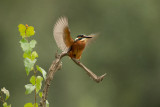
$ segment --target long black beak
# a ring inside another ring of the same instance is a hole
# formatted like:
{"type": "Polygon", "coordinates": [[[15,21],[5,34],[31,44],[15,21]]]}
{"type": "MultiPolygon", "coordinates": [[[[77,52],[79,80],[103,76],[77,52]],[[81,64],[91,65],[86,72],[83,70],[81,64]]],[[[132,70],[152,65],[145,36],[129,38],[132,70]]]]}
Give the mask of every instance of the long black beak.
{"type": "Polygon", "coordinates": [[[93,38],[90,36],[83,36],[83,38],[93,38]]]}

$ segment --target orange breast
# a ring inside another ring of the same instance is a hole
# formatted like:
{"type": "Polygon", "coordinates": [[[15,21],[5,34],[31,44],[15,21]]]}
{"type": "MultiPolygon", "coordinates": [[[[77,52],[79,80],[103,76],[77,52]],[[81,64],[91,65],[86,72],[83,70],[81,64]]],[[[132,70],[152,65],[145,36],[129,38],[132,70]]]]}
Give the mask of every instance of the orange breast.
{"type": "Polygon", "coordinates": [[[77,41],[73,43],[71,47],[71,49],[69,53],[69,55],[71,58],[80,59],[83,51],[85,47],[85,42],[83,41],[77,41]]]}

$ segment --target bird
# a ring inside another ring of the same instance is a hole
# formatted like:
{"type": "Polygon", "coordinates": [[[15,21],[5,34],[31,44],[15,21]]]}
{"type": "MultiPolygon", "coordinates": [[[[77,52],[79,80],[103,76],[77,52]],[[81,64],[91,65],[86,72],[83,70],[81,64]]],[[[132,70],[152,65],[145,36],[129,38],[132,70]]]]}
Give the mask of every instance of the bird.
{"type": "Polygon", "coordinates": [[[96,34],[91,34],[87,36],[87,35],[82,34],[76,35],[78,36],[74,39],[72,39],[69,28],[68,22],[68,18],[64,16],[59,18],[54,26],[53,31],[54,38],[56,42],[58,47],[64,52],[68,53],[68,55],[70,58],[74,58],[75,59],[80,60],[83,52],[86,47],[91,41],[95,36],[96,38],[96,34]]]}

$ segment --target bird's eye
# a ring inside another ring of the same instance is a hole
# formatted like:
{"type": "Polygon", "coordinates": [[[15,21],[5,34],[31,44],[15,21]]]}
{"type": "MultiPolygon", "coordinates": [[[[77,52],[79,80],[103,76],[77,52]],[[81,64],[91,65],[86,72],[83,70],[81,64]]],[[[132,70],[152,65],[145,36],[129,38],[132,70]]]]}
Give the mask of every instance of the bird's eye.
{"type": "Polygon", "coordinates": [[[83,35],[79,35],[76,37],[80,38],[78,37],[83,37],[83,35]]]}
{"type": "Polygon", "coordinates": [[[80,37],[84,37],[84,35],[80,35],[80,37]]]}

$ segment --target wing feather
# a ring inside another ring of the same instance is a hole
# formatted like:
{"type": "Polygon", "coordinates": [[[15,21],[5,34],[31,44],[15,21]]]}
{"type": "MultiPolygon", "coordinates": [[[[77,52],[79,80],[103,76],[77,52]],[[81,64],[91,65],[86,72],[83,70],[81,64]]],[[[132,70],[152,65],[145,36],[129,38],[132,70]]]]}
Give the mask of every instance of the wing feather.
{"type": "Polygon", "coordinates": [[[58,47],[63,51],[68,51],[68,48],[73,44],[74,40],[71,38],[70,33],[69,27],[68,24],[68,19],[66,17],[63,17],[59,18],[55,25],[53,30],[54,38],[56,42],[58,47]]]}

